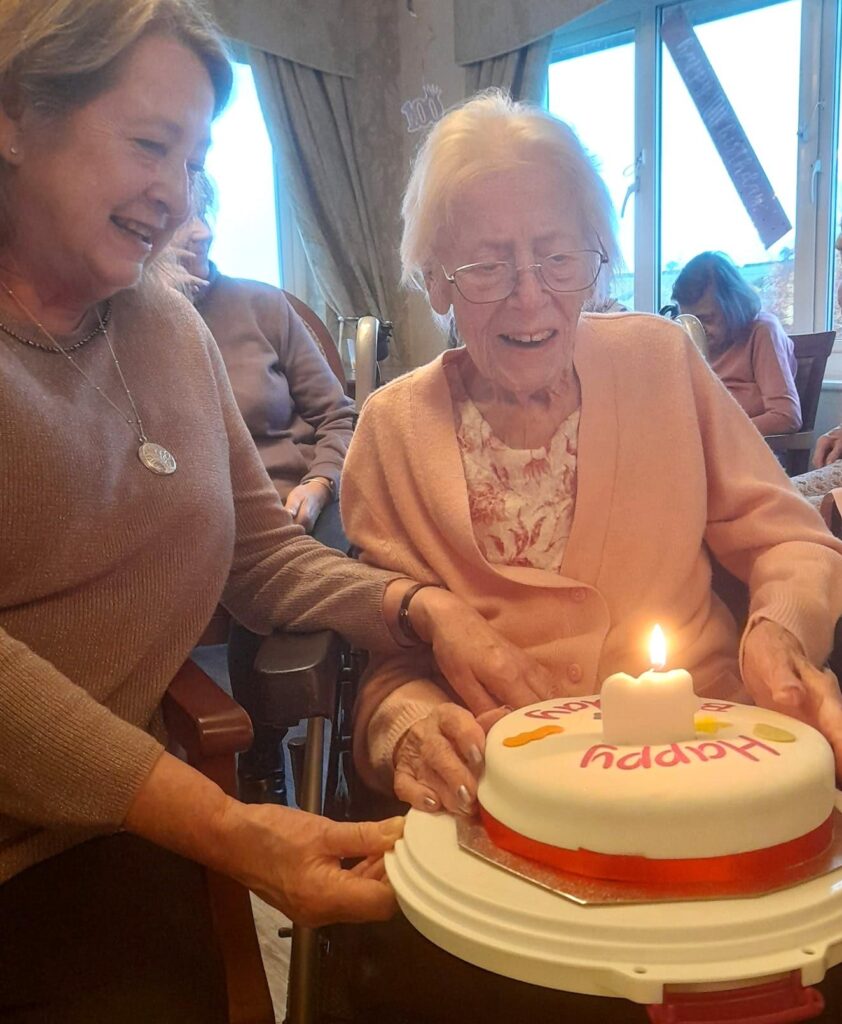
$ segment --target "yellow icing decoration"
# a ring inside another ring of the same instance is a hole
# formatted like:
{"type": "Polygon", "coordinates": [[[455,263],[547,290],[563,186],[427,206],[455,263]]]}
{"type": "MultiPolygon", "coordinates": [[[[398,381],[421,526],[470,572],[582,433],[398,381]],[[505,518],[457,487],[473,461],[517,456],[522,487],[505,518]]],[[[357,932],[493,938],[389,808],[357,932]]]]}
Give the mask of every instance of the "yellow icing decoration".
{"type": "Polygon", "coordinates": [[[760,739],[781,743],[788,743],[796,741],[796,736],[790,732],[781,728],[764,723],[757,723],[753,729],[753,735],[760,739]]]}
{"type": "Polygon", "coordinates": [[[513,736],[505,738],[502,742],[504,747],[516,747],[523,746],[531,742],[540,740],[550,735],[563,733],[563,727],[556,725],[546,725],[530,731],[517,734],[513,736]]]}
{"type": "Polygon", "coordinates": [[[695,728],[697,732],[712,734],[716,734],[720,730],[729,727],[731,723],[717,720],[713,718],[703,716],[695,719],[695,728]]]}

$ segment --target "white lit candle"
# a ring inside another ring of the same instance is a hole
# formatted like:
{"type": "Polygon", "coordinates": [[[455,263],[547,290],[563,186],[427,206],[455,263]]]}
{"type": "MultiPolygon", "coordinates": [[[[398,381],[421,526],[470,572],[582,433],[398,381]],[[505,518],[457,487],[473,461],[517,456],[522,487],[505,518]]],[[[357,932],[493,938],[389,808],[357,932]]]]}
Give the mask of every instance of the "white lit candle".
{"type": "Polygon", "coordinates": [[[695,738],[694,715],[697,705],[689,672],[679,669],[660,671],[666,663],[666,645],[663,632],[657,624],[653,629],[650,645],[650,657],[653,668],[636,678],[625,673],[615,673],[604,681],[601,691],[601,710],[604,742],[613,745],[661,745],[695,738]]]}

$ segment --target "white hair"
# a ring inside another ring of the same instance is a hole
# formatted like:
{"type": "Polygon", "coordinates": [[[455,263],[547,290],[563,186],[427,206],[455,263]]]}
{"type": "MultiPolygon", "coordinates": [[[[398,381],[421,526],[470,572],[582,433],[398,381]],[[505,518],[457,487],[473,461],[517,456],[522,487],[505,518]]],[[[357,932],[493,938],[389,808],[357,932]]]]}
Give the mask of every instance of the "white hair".
{"type": "Polygon", "coordinates": [[[604,183],[571,127],[540,108],[515,101],[498,89],[484,91],[448,112],[431,130],[416,156],[402,206],[404,227],[401,245],[402,283],[423,288],[424,274],[434,265],[434,251],[439,234],[450,225],[454,198],[466,183],[503,170],[539,164],[555,168],[570,191],[585,238],[604,252],[608,259],[591,294],[597,301],[608,297],[613,273],[621,267],[613,205],[604,183]]]}

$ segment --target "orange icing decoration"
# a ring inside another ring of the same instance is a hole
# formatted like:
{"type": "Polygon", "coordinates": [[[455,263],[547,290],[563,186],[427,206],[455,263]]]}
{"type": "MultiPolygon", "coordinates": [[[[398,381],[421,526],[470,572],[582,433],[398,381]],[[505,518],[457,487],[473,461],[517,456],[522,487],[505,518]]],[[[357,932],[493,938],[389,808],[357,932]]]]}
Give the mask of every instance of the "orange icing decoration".
{"type": "Polygon", "coordinates": [[[796,736],[790,732],[781,728],[763,723],[757,723],[753,729],[753,735],[761,739],[773,742],[782,743],[796,742],[796,736]]]}
{"type": "Polygon", "coordinates": [[[700,717],[695,720],[695,728],[697,732],[712,734],[716,734],[721,729],[729,727],[731,723],[714,719],[709,717],[700,717]]]}
{"type": "Polygon", "coordinates": [[[517,734],[513,736],[505,738],[502,742],[504,747],[519,747],[535,741],[541,740],[550,735],[563,733],[564,729],[560,726],[556,725],[546,725],[533,730],[517,734]]]}

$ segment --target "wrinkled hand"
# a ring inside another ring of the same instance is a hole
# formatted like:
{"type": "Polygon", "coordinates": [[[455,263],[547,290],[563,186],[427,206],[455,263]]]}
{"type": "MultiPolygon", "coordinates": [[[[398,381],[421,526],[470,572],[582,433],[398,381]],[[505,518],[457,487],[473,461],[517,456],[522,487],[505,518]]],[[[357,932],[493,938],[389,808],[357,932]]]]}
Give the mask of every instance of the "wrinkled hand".
{"type": "Polygon", "coordinates": [[[480,721],[464,707],[451,703],[443,703],[435,708],[428,716],[414,724],[401,738],[394,754],[394,788],[396,796],[419,810],[433,812],[442,808],[453,813],[471,814],[475,807],[478,775],[482,767],[486,731],[494,722],[508,712],[509,708],[498,708],[483,715],[480,721]]]}
{"type": "Polygon", "coordinates": [[[161,276],[165,278],[168,284],[195,302],[200,295],[208,288],[210,283],[207,279],[193,274],[190,268],[194,258],[192,253],[184,249],[173,248],[166,254],[166,258],[161,258],[157,265],[161,276]]]}
{"type": "Polygon", "coordinates": [[[382,822],[339,822],[278,805],[244,805],[233,801],[226,827],[231,837],[226,872],[247,886],[269,904],[279,909],[297,924],[315,928],[331,922],[353,922],[388,919],[396,910],[395,897],[383,870],[383,854],[392,848],[403,832],[403,818],[392,818],[382,822]],[[350,870],[340,866],[343,858],[364,858],[350,870]]]}
{"type": "Polygon", "coordinates": [[[448,683],[476,716],[506,705],[513,708],[559,696],[561,692],[546,669],[530,655],[511,643],[490,626],[482,616],[450,592],[440,588],[427,587],[417,592],[410,605],[411,621],[417,633],[431,644],[436,663],[448,683]]]}
{"type": "Polygon", "coordinates": [[[778,711],[811,725],[824,735],[834,750],[837,776],[842,777],[842,697],[837,679],[829,669],[820,670],[807,659],[797,639],[787,630],[775,623],[764,620],[754,626],[745,640],[743,659],[743,678],[752,698],[759,706],[778,711]]]}
{"type": "Polygon", "coordinates": [[[285,502],[285,507],[296,523],[302,526],[310,534],[320,513],[331,499],[331,492],[326,482],[321,482],[317,478],[295,486],[289,494],[285,502]]]}
{"type": "Polygon", "coordinates": [[[842,458],[842,424],[818,437],[815,448],[812,461],[815,468],[821,468],[842,458]]]}

